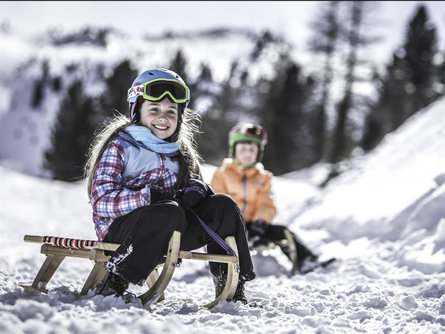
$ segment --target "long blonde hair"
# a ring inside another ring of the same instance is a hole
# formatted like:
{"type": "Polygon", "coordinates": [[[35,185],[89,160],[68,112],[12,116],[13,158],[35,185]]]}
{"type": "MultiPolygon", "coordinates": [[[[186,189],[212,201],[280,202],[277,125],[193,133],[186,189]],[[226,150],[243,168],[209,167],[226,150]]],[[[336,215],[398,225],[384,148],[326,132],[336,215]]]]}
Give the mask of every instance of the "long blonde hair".
{"type": "MultiPolygon", "coordinates": [[[[194,133],[198,133],[201,122],[199,115],[191,109],[186,108],[182,110],[178,124],[179,130],[177,139],[180,144],[180,167],[178,179],[178,187],[183,187],[190,178],[202,179],[201,166],[203,160],[197,151],[197,143],[194,137],[194,133]]],[[[103,129],[98,132],[95,137],[93,142],[90,146],[87,153],[87,159],[84,170],[84,175],[87,180],[88,195],[90,195],[95,171],[103,153],[109,144],[117,135],[120,132],[133,123],[128,117],[122,114],[118,113],[106,119],[103,129]]]]}

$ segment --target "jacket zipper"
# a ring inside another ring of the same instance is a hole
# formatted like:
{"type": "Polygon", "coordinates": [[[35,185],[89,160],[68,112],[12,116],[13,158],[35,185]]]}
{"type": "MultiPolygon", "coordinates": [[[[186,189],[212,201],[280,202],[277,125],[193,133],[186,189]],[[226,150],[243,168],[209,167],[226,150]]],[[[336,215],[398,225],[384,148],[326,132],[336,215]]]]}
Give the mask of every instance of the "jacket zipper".
{"type": "Polygon", "coordinates": [[[243,190],[243,206],[242,210],[243,214],[245,213],[247,205],[247,179],[246,174],[243,174],[242,178],[243,190]]]}

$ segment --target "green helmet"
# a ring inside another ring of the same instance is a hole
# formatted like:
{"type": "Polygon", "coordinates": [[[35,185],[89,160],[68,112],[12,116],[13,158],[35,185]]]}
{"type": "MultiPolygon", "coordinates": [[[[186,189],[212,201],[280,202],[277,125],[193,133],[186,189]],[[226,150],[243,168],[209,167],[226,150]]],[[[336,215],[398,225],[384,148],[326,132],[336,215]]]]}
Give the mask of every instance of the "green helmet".
{"type": "Polygon", "coordinates": [[[236,125],[230,130],[228,138],[229,150],[229,156],[233,157],[235,145],[239,142],[253,142],[258,144],[259,148],[258,161],[261,160],[265,147],[267,143],[267,132],[262,126],[251,123],[241,123],[236,125]]]}

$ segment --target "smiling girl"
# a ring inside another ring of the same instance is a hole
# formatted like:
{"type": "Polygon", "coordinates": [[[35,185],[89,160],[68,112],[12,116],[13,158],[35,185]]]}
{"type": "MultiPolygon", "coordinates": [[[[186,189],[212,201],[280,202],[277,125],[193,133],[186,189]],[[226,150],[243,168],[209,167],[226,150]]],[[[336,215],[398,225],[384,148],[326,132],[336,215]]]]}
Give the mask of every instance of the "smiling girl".
{"type": "MultiPolygon", "coordinates": [[[[244,293],[244,282],[254,279],[255,275],[248,247],[242,214],[234,201],[228,196],[214,193],[210,186],[202,181],[199,156],[196,151],[193,136],[197,131],[198,114],[187,108],[190,97],[190,90],[179,75],[166,69],[152,69],[142,73],[136,78],[128,92],[130,119],[124,116],[116,116],[97,137],[89,152],[89,158],[85,169],[88,180],[88,191],[93,211],[93,219],[98,240],[122,244],[106,264],[107,273],[95,290],[96,294],[123,296],[130,283],[140,284],[161,261],[167,250],[168,244],[174,230],[181,232],[181,250],[192,250],[206,246],[210,253],[225,254],[224,250],[201,226],[198,217],[223,239],[230,235],[234,236],[238,247],[240,268],[239,282],[233,300],[248,303],[244,293]]],[[[225,284],[227,264],[211,262],[210,267],[218,295],[225,284]]]]}

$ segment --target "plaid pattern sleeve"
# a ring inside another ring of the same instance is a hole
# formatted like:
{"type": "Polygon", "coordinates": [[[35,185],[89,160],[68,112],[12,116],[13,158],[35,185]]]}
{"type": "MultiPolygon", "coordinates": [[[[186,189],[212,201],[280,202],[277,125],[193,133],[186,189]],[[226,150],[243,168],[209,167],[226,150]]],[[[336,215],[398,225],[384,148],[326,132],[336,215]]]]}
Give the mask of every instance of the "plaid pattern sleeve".
{"type": "Polygon", "coordinates": [[[135,191],[129,189],[122,186],[122,174],[124,166],[124,150],[121,144],[117,141],[113,141],[104,152],[94,174],[90,199],[93,207],[93,214],[102,218],[116,218],[126,214],[142,206],[150,204],[150,200],[149,189],[145,188],[135,191]]]}

